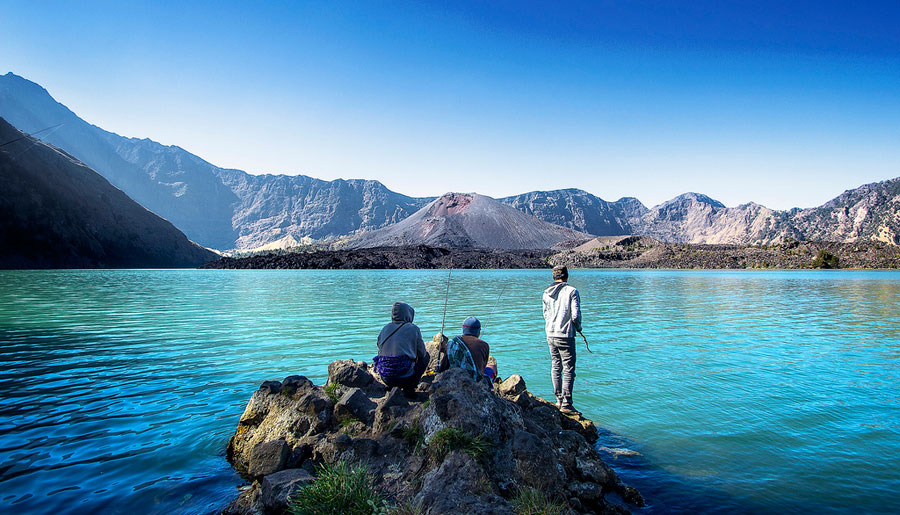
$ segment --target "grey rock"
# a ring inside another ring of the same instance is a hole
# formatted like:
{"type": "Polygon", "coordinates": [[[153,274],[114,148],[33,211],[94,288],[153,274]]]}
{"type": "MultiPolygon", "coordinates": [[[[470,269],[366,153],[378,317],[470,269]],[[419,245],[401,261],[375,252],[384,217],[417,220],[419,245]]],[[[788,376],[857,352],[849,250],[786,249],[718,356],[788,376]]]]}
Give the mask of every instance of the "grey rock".
{"type": "Polygon", "coordinates": [[[599,499],[603,496],[603,490],[601,486],[595,483],[589,482],[576,482],[569,483],[568,489],[571,494],[583,500],[592,501],[599,499]]]}
{"type": "Polygon", "coordinates": [[[453,451],[442,463],[440,467],[428,473],[423,477],[421,489],[413,500],[414,504],[419,503],[424,506],[426,515],[453,513],[512,514],[509,502],[491,491],[490,482],[481,467],[469,455],[453,451]]]}
{"type": "Polygon", "coordinates": [[[499,397],[486,388],[476,385],[468,373],[457,367],[453,367],[437,375],[433,384],[428,406],[423,409],[421,423],[427,439],[441,429],[448,427],[456,428],[471,435],[479,435],[491,444],[497,444],[510,438],[515,432],[524,428],[524,423],[519,409],[509,402],[499,397]]]}
{"type": "Polygon", "coordinates": [[[526,391],[526,385],[524,380],[519,374],[513,374],[504,380],[499,386],[499,394],[510,397],[514,397],[526,391]]]}
{"type": "Polygon", "coordinates": [[[610,489],[614,488],[617,481],[617,478],[613,470],[606,465],[598,456],[576,457],[576,466],[580,474],[585,480],[603,485],[610,489]]]}
{"type": "Polygon", "coordinates": [[[335,406],[334,415],[339,422],[351,419],[355,419],[368,424],[372,422],[373,416],[373,412],[376,407],[376,403],[369,399],[363,391],[359,388],[351,388],[344,394],[335,406]]]}
{"type": "Polygon", "coordinates": [[[290,497],[304,486],[309,484],[314,481],[314,477],[308,472],[302,469],[288,469],[265,476],[261,484],[261,501],[266,511],[269,512],[282,513],[287,509],[290,497]]]}
{"type": "Polygon", "coordinates": [[[517,471],[521,478],[521,482],[530,486],[534,487],[551,496],[558,496],[561,492],[561,482],[566,479],[564,470],[554,465],[559,462],[555,450],[550,442],[523,430],[515,433],[511,442],[511,449],[516,462],[517,471]]]}
{"type": "Polygon", "coordinates": [[[250,456],[248,472],[251,476],[260,477],[282,470],[286,465],[291,455],[291,449],[285,440],[280,439],[271,441],[259,443],[253,447],[250,456]]]}
{"type": "Polygon", "coordinates": [[[359,365],[358,363],[348,359],[349,360],[335,361],[328,365],[328,384],[339,384],[344,386],[361,388],[370,385],[374,380],[374,378],[367,368],[359,365]]]}
{"type": "Polygon", "coordinates": [[[314,384],[307,377],[300,375],[294,375],[285,378],[282,382],[282,389],[288,392],[289,394],[304,393],[314,388],[314,384]]]}
{"type": "Polygon", "coordinates": [[[280,393],[282,387],[282,383],[278,381],[264,381],[260,386],[260,390],[265,390],[272,394],[280,393]]]}
{"type": "Polygon", "coordinates": [[[264,515],[264,507],[261,500],[261,484],[257,481],[242,490],[238,497],[236,498],[223,509],[222,515],[264,515]]]}

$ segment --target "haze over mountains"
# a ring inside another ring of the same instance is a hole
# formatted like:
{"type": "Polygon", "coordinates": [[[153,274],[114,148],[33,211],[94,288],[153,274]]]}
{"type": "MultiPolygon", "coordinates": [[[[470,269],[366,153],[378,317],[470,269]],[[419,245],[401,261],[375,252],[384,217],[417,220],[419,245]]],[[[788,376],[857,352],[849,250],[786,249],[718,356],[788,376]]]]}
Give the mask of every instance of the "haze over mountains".
{"type": "MultiPolygon", "coordinates": [[[[556,239],[561,228],[550,230],[543,224],[555,224],[571,230],[596,235],[640,234],[671,242],[752,244],[777,242],[786,237],[846,242],[869,238],[900,245],[900,178],[851,189],[821,207],[801,210],[777,211],[752,203],[730,208],[700,193],[686,193],[650,209],[631,197],[611,202],[579,189],[531,192],[497,200],[528,216],[513,219],[509,213],[491,204],[491,209],[475,209],[466,221],[430,213],[432,198],[414,198],[394,192],[375,180],[345,180],[325,181],[301,175],[254,175],[238,170],[220,168],[176,146],[165,146],[147,139],[125,138],[87,123],[52,98],[41,86],[10,73],[0,77],[0,115],[25,133],[64,123],[61,127],[40,136],[84,162],[145,207],[170,221],[191,239],[212,249],[255,248],[290,236],[293,240],[347,238],[348,245],[371,246],[380,242],[428,243],[435,245],[502,245],[542,244],[556,239]],[[549,239],[538,234],[557,234],[549,239]]],[[[488,198],[476,194],[471,201],[472,206],[486,205],[488,198]]]]}
{"type": "Polygon", "coordinates": [[[0,183],[4,187],[0,199],[0,268],[142,268],[195,267],[218,256],[191,242],[174,226],[135,202],[101,176],[71,156],[59,150],[25,135],[0,118],[0,183]]]}

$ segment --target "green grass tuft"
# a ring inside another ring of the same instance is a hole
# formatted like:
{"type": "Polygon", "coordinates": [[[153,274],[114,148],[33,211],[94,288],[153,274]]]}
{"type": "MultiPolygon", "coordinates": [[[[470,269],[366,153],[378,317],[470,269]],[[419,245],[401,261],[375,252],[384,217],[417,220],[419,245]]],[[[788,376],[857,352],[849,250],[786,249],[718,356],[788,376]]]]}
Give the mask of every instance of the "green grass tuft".
{"type": "Polygon", "coordinates": [[[403,428],[402,439],[410,445],[415,453],[418,453],[424,445],[424,433],[421,427],[418,423],[417,419],[409,426],[403,428]]]}
{"type": "Polygon", "coordinates": [[[533,488],[522,488],[512,500],[513,511],[518,515],[563,515],[569,511],[566,503],[559,501],[553,501],[544,496],[540,490],[533,488]]]}
{"type": "Polygon", "coordinates": [[[337,403],[339,399],[337,393],[339,386],[337,383],[333,383],[325,386],[324,390],[327,396],[328,396],[332,403],[337,403]]]}
{"type": "Polygon", "coordinates": [[[392,508],[381,494],[376,491],[373,480],[367,468],[363,465],[349,465],[345,460],[332,465],[323,464],[318,468],[316,481],[304,487],[292,496],[289,511],[295,515],[371,515],[391,512],[392,508]]]}
{"type": "Polygon", "coordinates": [[[480,462],[486,455],[487,445],[481,437],[472,437],[460,430],[455,428],[445,428],[436,432],[427,444],[427,447],[429,455],[439,461],[444,459],[451,452],[460,450],[468,454],[480,462]]]}

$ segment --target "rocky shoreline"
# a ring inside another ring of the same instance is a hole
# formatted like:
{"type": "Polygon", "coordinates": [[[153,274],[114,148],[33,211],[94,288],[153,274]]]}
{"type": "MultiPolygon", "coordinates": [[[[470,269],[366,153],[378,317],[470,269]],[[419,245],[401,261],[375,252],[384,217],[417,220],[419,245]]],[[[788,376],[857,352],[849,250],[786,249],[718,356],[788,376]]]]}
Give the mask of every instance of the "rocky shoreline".
{"type": "Polygon", "coordinates": [[[344,250],[313,250],[268,252],[242,257],[226,257],[203,264],[202,268],[223,269],[544,269],[561,263],[574,268],[728,269],[798,269],[821,268],[900,269],[900,247],[875,241],[863,241],[854,243],[816,242],[786,239],[780,244],[755,246],[667,243],[643,236],[614,236],[597,238],[563,250],[512,250],[456,248],[452,249],[422,245],[344,250]]]}
{"type": "Polygon", "coordinates": [[[505,514],[533,512],[523,507],[524,500],[539,499],[553,513],[628,513],[627,505],[644,506],[641,494],[622,482],[594,449],[599,433],[592,422],[580,416],[565,416],[552,404],[527,392],[525,381],[515,374],[491,389],[485,384],[477,384],[459,367],[435,374],[436,359],[413,397],[383,385],[365,363],[347,360],[330,363],[327,384],[319,387],[302,375],[263,383],[251,398],[227,447],[227,459],[248,483],[223,514],[285,513],[326,484],[334,470],[362,470],[379,503],[359,513],[480,513],[505,514]]]}

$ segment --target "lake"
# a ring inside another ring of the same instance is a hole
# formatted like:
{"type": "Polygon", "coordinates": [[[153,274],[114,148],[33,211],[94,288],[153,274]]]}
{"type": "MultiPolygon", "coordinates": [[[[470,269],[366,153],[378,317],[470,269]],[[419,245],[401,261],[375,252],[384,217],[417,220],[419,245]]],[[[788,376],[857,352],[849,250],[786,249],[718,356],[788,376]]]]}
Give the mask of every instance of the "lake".
{"type": "MultiPolygon", "coordinates": [[[[250,396],[262,381],[300,373],[322,385],[332,359],[372,360],[377,335],[396,299],[412,304],[426,340],[440,329],[448,271],[160,270],[76,271],[0,271],[0,507],[18,512],[205,513],[220,509],[236,495],[240,479],[225,461],[224,449],[250,396]]],[[[731,513],[838,512],[893,513],[900,505],[900,271],[777,271],[571,270],[570,283],[581,290],[585,331],[594,354],[579,346],[574,404],[603,429],[599,445],[607,461],[648,499],[647,513],[690,511],[731,513]]],[[[533,394],[553,398],[539,296],[550,281],[548,270],[453,271],[447,313],[448,333],[457,333],[464,317],[478,315],[502,376],[522,374],[533,394]]]]}

